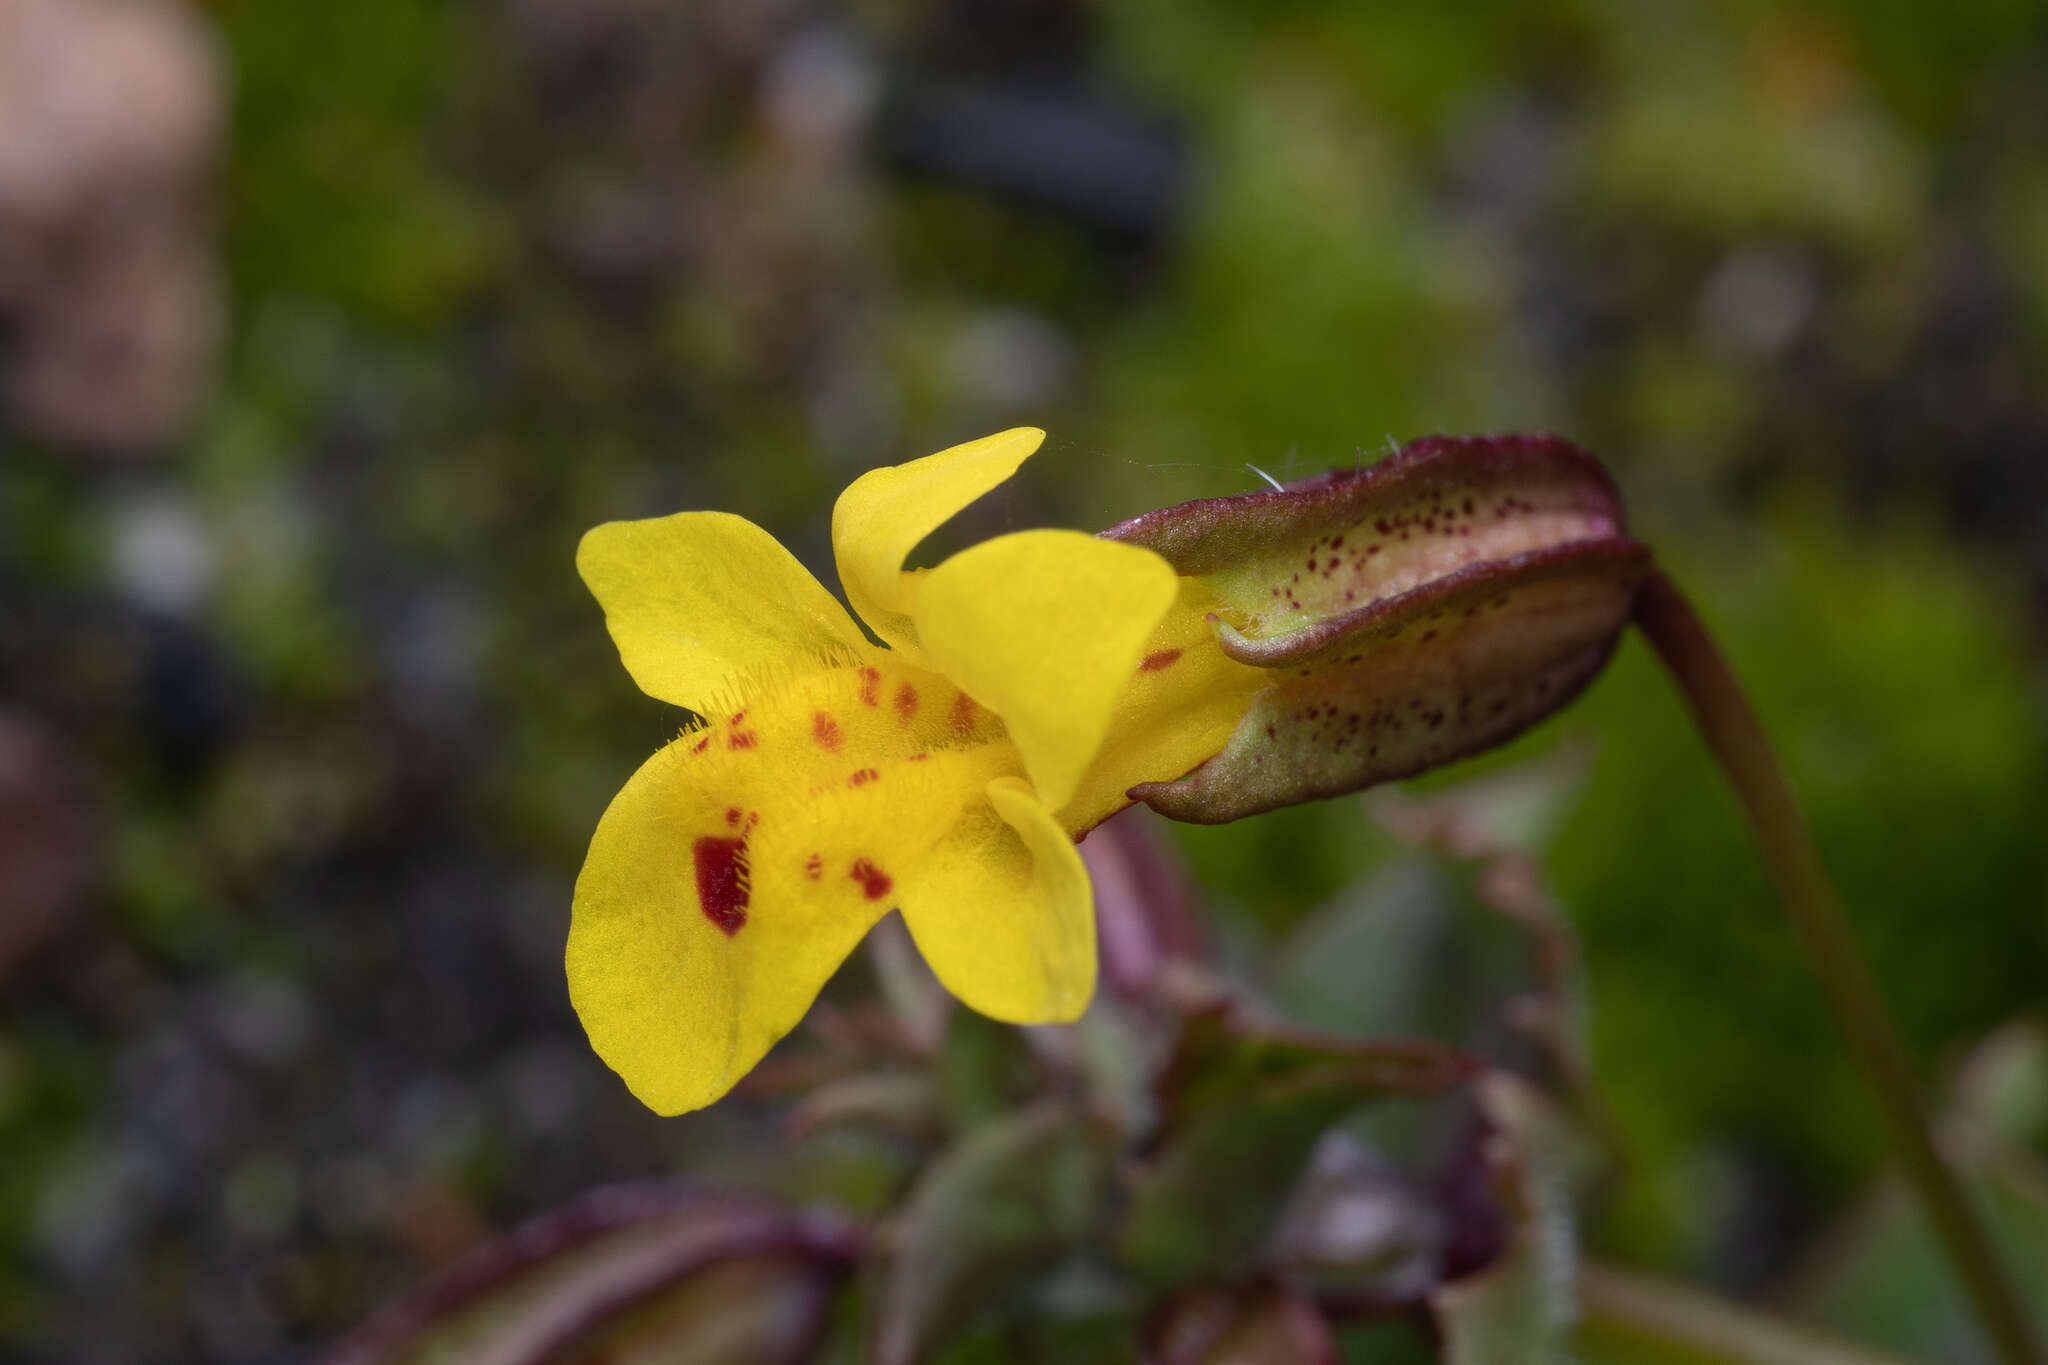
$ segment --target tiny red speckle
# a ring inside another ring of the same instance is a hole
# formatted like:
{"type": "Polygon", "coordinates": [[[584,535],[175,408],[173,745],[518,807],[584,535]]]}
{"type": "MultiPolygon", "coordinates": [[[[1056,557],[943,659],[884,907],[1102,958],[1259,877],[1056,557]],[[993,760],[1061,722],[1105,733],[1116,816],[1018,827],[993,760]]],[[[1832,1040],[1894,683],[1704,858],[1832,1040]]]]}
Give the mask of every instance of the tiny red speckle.
{"type": "Polygon", "coordinates": [[[848,780],[848,785],[855,787],[860,787],[878,779],[880,773],[874,768],[864,768],[853,773],[848,780]]]}
{"type": "Polygon", "coordinates": [[[917,712],[919,701],[917,689],[911,684],[906,682],[898,686],[893,698],[893,707],[901,722],[908,724],[917,712]]]}
{"type": "Polygon", "coordinates": [[[832,715],[825,711],[821,710],[814,713],[813,722],[813,740],[822,748],[828,751],[836,751],[843,746],[844,739],[843,732],[832,715]]]}
{"type": "Polygon", "coordinates": [[[741,808],[735,806],[727,809],[725,813],[725,820],[728,825],[736,827],[740,824],[743,814],[741,808]]]}
{"type": "Polygon", "coordinates": [[[817,880],[822,876],[823,860],[821,854],[813,853],[807,857],[804,866],[805,873],[808,879],[817,880]]]}
{"type": "Polygon", "coordinates": [[[711,741],[709,735],[698,741],[692,748],[691,752],[694,754],[701,754],[708,748],[711,741]]]}
{"type": "Polygon", "coordinates": [[[864,705],[875,706],[879,702],[881,678],[880,671],[873,667],[862,667],[859,676],[859,699],[864,705]]]}
{"type": "Polygon", "coordinates": [[[972,698],[963,692],[956,700],[953,705],[950,718],[951,725],[955,732],[963,736],[971,734],[975,725],[976,705],[972,698]]]}
{"type": "Polygon", "coordinates": [[[1169,667],[1181,657],[1183,650],[1175,648],[1155,651],[1144,658],[1140,666],[1142,671],[1159,671],[1169,667]]]}
{"type": "Polygon", "coordinates": [[[864,896],[870,900],[880,900],[893,889],[893,880],[870,860],[866,858],[859,858],[853,864],[849,875],[861,885],[864,896]]]}
{"type": "Polygon", "coordinates": [[[730,749],[737,750],[750,749],[756,746],[758,739],[756,733],[751,731],[743,732],[736,731],[729,736],[728,744],[730,749]]]}

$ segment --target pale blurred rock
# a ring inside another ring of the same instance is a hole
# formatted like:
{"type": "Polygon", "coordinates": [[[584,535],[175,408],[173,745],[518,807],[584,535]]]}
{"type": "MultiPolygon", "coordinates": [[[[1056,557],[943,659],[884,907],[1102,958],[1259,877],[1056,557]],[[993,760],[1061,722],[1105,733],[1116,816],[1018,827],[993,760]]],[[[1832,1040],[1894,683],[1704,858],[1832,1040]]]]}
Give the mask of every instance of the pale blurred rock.
{"type": "Polygon", "coordinates": [[[211,534],[193,506],[183,499],[161,495],[132,500],[114,508],[109,529],[109,574],[124,596],[143,607],[172,616],[191,617],[207,605],[216,576],[219,556],[211,534]]]}
{"type": "Polygon", "coordinates": [[[9,337],[0,359],[0,418],[57,442],[110,452],[145,452],[174,437],[210,378],[220,327],[220,299],[213,239],[211,180],[223,130],[222,82],[213,43],[194,10],[163,0],[0,0],[0,321],[9,337]]]}

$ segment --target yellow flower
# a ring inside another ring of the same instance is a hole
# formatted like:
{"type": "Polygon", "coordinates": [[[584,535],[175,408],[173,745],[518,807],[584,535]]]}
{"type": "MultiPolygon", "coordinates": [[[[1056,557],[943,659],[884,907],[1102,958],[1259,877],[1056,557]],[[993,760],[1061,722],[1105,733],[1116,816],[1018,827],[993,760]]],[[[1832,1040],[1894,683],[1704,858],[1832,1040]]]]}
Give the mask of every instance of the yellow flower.
{"type": "Polygon", "coordinates": [[[1097,973],[1092,894],[1073,840],[1126,803],[1132,784],[1177,779],[1222,747],[1264,674],[1224,656],[1206,619],[1215,599],[1151,551],[1064,530],[1028,530],[981,543],[926,571],[902,568],[915,546],[967,504],[1008,478],[1044,437],[1020,428],[861,477],[838,500],[831,535],[846,598],[887,648],[873,646],[832,596],[763,530],[736,516],[705,511],[597,527],[584,537],[577,559],[630,673],[645,692],[706,717],[644,764],[614,799],[598,827],[577,885],[566,963],[572,999],[595,1048],[650,1108],[674,1114],[717,1100],[799,1021],[828,978],[881,915],[897,908],[937,977],[968,1006],[1009,1023],[1068,1021],[1086,1009],[1097,973]]]}

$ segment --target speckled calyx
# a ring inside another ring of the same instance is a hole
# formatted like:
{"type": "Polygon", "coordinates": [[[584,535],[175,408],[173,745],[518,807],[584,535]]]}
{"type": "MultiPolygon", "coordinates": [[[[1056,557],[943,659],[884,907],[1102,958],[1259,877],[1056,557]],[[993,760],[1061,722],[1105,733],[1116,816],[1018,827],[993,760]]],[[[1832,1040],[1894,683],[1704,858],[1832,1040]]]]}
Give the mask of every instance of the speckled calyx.
{"type": "Polygon", "coordinates": [[[1233,658],[1268,669],[1273,683],[1256,697],[1220,753],[1180,781],[1142,784],[1129,794],[1174,819],[1216,823],[1413,774],[1502,743],[1576,696],[1604,665],[1650,565],[1649,551],[1626,536],[1619,498],[1604,469],[1580,448],[1553,436],[1508,435],[1418,440],[1369,469],[1340,470],[1272,492],[1194,502],[1147,514],[1102,534],[1153,549],[1216,593],[1218,642],[1233,658]]]}

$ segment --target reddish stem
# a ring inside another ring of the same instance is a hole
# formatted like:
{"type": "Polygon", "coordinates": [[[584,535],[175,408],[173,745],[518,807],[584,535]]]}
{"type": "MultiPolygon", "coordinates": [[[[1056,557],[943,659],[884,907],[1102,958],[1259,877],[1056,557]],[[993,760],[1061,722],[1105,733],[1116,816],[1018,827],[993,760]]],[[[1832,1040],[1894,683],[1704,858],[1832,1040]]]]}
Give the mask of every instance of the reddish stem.
{"type": "Polygon", "coordinates": [[[1981,1221],[1933,1144],[1913,1067],[1889,1019],[1794,797],[1739,685],[1688,602],[1663,573],[1653,573],[1639,592],[1634,617],[1683,692],[1704,737],[1741,799],[1776,889],[1855,1060],[1885,1117],[1908,1175],[2004,1365],[2040,1365],[2043,1359],[2031,1324],[1990,1243],[1981,1221]]]}

